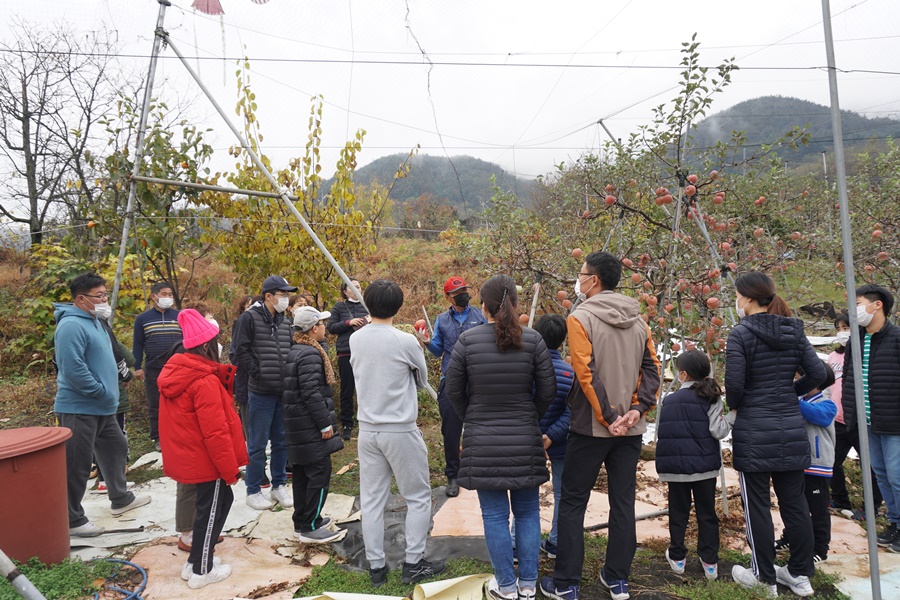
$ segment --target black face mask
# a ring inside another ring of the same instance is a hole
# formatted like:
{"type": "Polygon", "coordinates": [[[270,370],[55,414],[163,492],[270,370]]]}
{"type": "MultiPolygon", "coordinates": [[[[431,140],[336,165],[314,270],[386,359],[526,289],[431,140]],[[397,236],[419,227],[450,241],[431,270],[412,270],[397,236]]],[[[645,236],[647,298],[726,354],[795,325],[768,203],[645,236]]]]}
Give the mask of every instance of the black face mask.
{"type": "Polygon", "coordinates": [[[464,292],[455,296],[453,299],[456,306],[461,308],[465,308],[469,305],[471,298],[469,294],[464,292]]]}

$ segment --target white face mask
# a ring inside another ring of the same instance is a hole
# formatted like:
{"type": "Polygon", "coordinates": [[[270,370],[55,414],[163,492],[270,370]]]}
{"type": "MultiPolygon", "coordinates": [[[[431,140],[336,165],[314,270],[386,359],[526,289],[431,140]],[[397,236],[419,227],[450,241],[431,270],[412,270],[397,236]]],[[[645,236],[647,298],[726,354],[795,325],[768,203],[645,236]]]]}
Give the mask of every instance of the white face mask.
{"type": "MultiPolygon", "coordinates": [[[[347,301],[355,303],[359,303],[359,299],[351,292],[347,289],[347,301]]],[[[361,294],[361,293],[358,289],[357,292],[361,294]]]]}
{"type": "Polygon", "coordinates": [[[214,317],[210,316],[207,316],[206,319],[208,322],[214,325],[219,329],[221,330],[217,321],[214,317]]]}
{"type": "Polygon", "coordinates": [[[161,309],[166,310],[173,307],[174,303],[174,298],[168,297],[161,297],[157,299],[157,304],[161,309]]]}
{"type": "Polygon", "coordinates": [[[592,289],[595,284],[592,284],[587,290],[581,291],[581,281],[579,276],[576,280],[574,287],[574,291],[575,295],[579,302],[585,301],[586,297],[586,293],[592,289]]]}
{"type": "Polygon", "coordinates": [[[276,298],[277,302],[274,303],[275,310],[279,313],[283,313],[287,308],[289,304],[289,297],[282,297],[276,298]]]}
{"type": "Polygon", "coordinates": [[[740,302],[741,298],[737,296],[736,301],[736,305],[735,303],[737,315],[739,319],[746,317],[746,307],[748,303],[749,305],[749,300],[745,303],[744,307],[740,307],[740,302]]]}
{"type": "Polygon", "coordinates": [[[836,338],[837,343],[844,347],[848,343],[851,338],[851,331],[841,331],[837,333],[836,338]]]}
{"type": "Polygon", "coordinates": [[[866,311],[868,305],[858,305],[857,308],[857,317],[859,325],[863,327],[867,327],[873,320],[874,314],[866,311]]]}
{"type": "Polygon", "coordinates": [[[108,319],[112,313],[111,306],[106,302],[98,304],[94,305],[92,312],[93,316],[94,316],[100,319],[108,319]]]}

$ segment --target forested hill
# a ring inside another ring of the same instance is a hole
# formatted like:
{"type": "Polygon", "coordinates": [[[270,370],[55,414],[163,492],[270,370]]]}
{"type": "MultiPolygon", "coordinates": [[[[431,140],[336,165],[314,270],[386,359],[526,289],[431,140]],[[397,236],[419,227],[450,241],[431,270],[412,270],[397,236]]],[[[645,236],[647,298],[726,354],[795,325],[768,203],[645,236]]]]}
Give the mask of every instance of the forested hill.
{"type": "MultiPolygon", "coordinates": [[[[781,154],[789,160],[796,160],[806,155],[817,154],[825,150],[831,152],[833,148],[830,107],[795,98],[776,96],[765,96],[742,102],[724,111],[711,115],[699,123],[694,135],[696,146],[712,146],[718,141],[726,141],[733,131],[745,130],[748,145],[770,144],[794,126],[805,127],[808,123],[811,142],[796,153],[789,149],[782,150],[781,154]]],[[[868,118],[847,110],[842,110],[842,126],[845,143],[850,145],[863,143],[872,138],[882,139],[889,137],[900,138],[900,120],[885,118],[868,118]]]]}
{"type": "MultiPolygon", "coordinates": [[[[396,201],[403,202],[425,195],[430,195],[440,202],[452,205],[462,210],[464,200],[467,211],[478,211],[492,198],[491,177],[495,177],[497,187],[513,191],[525,202],[529,201],[533,182],[518,178],[503,170],[499,165],[468,156],[458,156],[450,158],[420,154],[412,158],[409,175],[395,183],[391,196],[396,201]]],[[[356,170],[353,181],[358,184],[367,185],[376,180],[387,187],[391,184],[400,164],[407,158],[407,154],[395,154],[382,157],[356,170]]],[[[331,182],[327,181],[323,187],[323,193],[327,193],[331,182]]]]}

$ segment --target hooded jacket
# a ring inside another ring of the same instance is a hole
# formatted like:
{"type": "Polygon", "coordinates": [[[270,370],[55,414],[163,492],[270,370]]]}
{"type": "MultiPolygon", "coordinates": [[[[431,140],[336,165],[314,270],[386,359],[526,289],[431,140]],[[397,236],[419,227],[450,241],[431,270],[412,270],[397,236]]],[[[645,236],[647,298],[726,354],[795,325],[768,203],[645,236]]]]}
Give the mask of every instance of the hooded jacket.
{"type": "Polygon", "coordinates": [[[811,451],[811,465],[805,470],[806,475],[825,477],[832,477],[835,458],[835,450],[836,436],[834,422],[837,411],[837,407],[833,401],[825,397],[821,391],[808,398],[800,396],[799,407],[804,418],[811,451]]]}
{"type": "MultiPolygon", "coordinates": [[[[870,346],[868,379],[871,422],[872,433],[887,435],[900,435],[900,328],[887,321],[883,328],[872,335],[870,346]]],[[[842,401],[845,425],[849,428],[856,428],[857,409],[856,405],[855,375],[852,366],[852,354],[858,350],[847,343],[845,357],[846,366],[842,379],[842,401]]],[[[860,328],[860,341],[864,340],[866,329],[860,328]]]]}
{"type": "Polygon", "coordinates": [[[159,428],[165,475],[180,483],[195,484],[223,479],[229,486],[237,481],[239,467],[248,464],[248,455],[240,421],[234,406],[230,390],[236,370],[236,366],[220,364],[192,353],[174,354],[164,366],[158,380],[161,398],[159,410],[159,428]]]}
{"type": "Polygon", "coordinates": [[[447,396],[464,425],[458,480],[461,487],[473,490],[515,490],[535,487],[549,479],[539,420],[556,395],[556,376],[546,344],[536,330],[522,327],[522,349],[502,351],[497,347],[495,325],[490,323],[463,332],[453,350],[445,381],[447,396]]]}
{"type": "Polygon", "coordinates": [[[607,427],[631,409],[641,412],[641,418],[625,435],[643,435],[646,430],[645,413],[655,405],[660,387],[659,363],[649,328],[639,314],[639,304],[636,300],[611,291],[601,291],[580,304],[567,319],[568,338],[576,380],[568,399],[571,412],[570,429],[574,433],[595,437],[613,437],[607,427]]]}
{"type": "Polygon", "coordinates": [[[326,381],[324,362],[320,353],[316,348],[303,344],[295,344],[288,355],[283,384],[284,426],[289,464],[307,465],[320,463],[326,456],[343,449],[343,442],[339,434],[338,422],[334,407],[332,387],[326,381]],[[332,426],[333,436],[327,440],[322,439],[321,432],[332,426]]]}
{"type": "Polygon", "coordinates": [[[549,459],[564,459],[567,446],[567,439],[569,431],[570,413],[566,401],[573,385],[574,377],[572,367],[562,359],[560,352],[550,348],[549,353],[553,364],[556,380],[556,395],[539,422],[541,432],[549,437],[552,443],[546,450],[549,459]]]}
{"type": "Polygon", "coordinates": [[[731,331],[727,340],[725,379],[726,401],[730,409],[737,412],[733,430],[734,469],[745,472],[779,472],[803,470],[810,466],[810,448],[804,421],[797,400],[823,382],[826,377],[825,367],[806,338],[802,320],[764,313],[745,316],[731,331]],[[805,375],[795,381],[794,376],[801,367],[805,375]]]}
{"type": "Polygon", "coordinates": [[[87,312],[70,304],[54,304],[55,309],[56,329],[54,335],[55,359],[58,367],[57,390],[54,407],[56,413],[106,416],[116,414],[119,399],[118,370],[110,338],[98,319],[87,312]]]}

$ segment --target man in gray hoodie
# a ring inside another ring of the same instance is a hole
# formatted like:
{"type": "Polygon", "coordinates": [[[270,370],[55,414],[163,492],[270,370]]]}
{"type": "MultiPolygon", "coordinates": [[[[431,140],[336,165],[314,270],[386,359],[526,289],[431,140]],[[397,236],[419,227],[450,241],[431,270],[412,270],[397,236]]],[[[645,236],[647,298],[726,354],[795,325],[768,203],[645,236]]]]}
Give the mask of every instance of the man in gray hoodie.
{"type": "Polygon", "coordinates": [[[349,339],[351,362],[356,382],[358,402],[360,481],[363,536],[372,584],[376,589],[385,583],[389,568],[385,561],[383,512],[389,495],[392,476],[396,479],[399,491],[407,504],[406,527],[406,555],[401,579],[403,583],[416,583],[444,571],[443,563],[425,561],[426,540],[430,525],[432,504],[427,451],[422,434],[417,425],[418,407],[417,390],[427,387],[427,367],[417,338],[393,327],[393,319],[403,304],[403,292],[394,281],[379,280],[369,284],[364,293],[364,300],[371,316],[371,324],[357,331],[349,339]]]}

